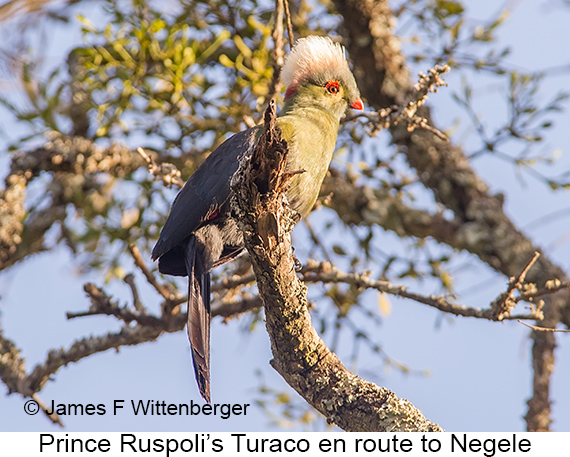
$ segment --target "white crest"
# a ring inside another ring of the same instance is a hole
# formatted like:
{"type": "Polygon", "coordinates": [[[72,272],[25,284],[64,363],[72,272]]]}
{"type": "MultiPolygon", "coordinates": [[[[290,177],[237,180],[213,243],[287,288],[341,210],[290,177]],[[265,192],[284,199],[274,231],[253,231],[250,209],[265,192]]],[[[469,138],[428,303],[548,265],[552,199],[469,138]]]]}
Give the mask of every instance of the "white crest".
{"type": "Polygon", "coordinates": [[[307,36],[309,37],[299,39],[292,50],[286,58],[282,68],[281,77],[282,82],[288,87],[296,85],[309,77],[309,75],[331,69],[344,69],[349,70],[344,47],[338,43],[334,43],[330,38],[318,36],[307,36]]]}

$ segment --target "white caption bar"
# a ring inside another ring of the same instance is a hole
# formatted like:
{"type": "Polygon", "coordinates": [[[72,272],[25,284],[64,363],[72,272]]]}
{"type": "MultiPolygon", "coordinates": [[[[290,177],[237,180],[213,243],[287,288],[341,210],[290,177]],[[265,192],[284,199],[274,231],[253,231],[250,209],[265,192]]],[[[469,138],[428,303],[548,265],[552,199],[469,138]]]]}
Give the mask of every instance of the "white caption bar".
{"type": "Polygon", "coordinates": [[[345,453],[350,455],[463,456],[502,457],[570,457],[570,433],[537,434],[525,433],[378,433],[249,433],[135,433],[64,433],[5,433],[0,433],[0,456],[16,455],[41,456],[80,454],[96,456],[152,456],[175,457],[194,455],[220,456],[225,455],[268,455],[315,456],[345,453]]]}

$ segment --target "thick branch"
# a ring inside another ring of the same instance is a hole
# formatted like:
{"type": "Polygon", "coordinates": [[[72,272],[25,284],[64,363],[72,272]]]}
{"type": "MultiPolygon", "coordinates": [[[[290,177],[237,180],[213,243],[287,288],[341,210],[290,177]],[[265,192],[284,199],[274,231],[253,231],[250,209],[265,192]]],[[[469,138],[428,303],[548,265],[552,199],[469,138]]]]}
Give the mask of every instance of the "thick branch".
{"type": "Polygon", "coordinates": [[[282,183],[271,171],[283,169],[286,158],[286,149],[274,124],[274,115],[269,107],[266,116],[266,133],[260,143],[245,177],[236,187],[237,201],[234,206],[242,224],[246,246],[250,254],[260,293],[265,306],[266,324],[271,341],[273,356],[272,365],[305,400],[326,417],[329,423],[334,423],[345,430],[358,431],[441,431],[440,427],[426,419],[409,401],[397,398],[392,392],[360,378],[349,372],[328,348],[313,328],[307,306],[306,289],[295,273],[295,263],[292,255],[289,232],[295,219],[289,207],[285,204],[282,183]],[[270,171],[270,175],[264,178],[260,170],[270,171]],[[266,191],[262,195],[257,191],[260,186],[266,191]]]}
{"type": "MultiPolygon", "coordinates": [[[[464,235],[464,249],[478,256],[486,263],[509,277],[514,276],[524,267],[537,248],[510,220],[503,211],[501,198],[491,195],[488,186],[477,176],[460,147],[437,139],[430,133],[418,129],[410,134],[402,125],[391,128],[392,142],[402,147],[410,165],[416,169],[423,184],[434,192],[436,199],[454,212],[457,219],[462,223],[464,235]]],[[[401,53],[398,40],[393,33],[394,18],[386,0],[374,2],[367,0],[337,0],[335,4],[343,17],[345,33],[348,38],[348,49],[355,64],[355,74],[362,93],[370,105],[378,109],[401,103],[410,91],[409,73],[404,64],[405,59],[401,53]]],[[[553,332],[533,332],[533,361],[534,374],[533,397],[529,402],[529,411],[526,418],[528,430],[550,430],[550,378],[554,365],[554,350],[556,343],[553,332]]],[[[549,297],[544,308],[546,318],[540,325],[554,329],[560,318],[559,311],[566,326],[570,325],[570,295],[567,290],[549,297]]],[[[540,285],[551,279],[567,280],[565,273],[543,255],[527,279],[540,285]]],[[[428,108],[421,114],[433,125],[428,108]]]]}
{"type": "Polygon", "coordinates": [[[50,380],[51,376],[64,366],[73,363],[97,353],[104,352],[110,349],[117,349],[122,346],[133,345],[137,345],[142,343],[156,340],[163,331],[162,329],[148,326],[137,325],[133,327],[129,326],[125,326],[118,332],[96,337],[88,337],[75,341],[68,349],[63,349],[51,350],[43,363],[37,365],[27,379],[26,383],[31,391],[36,392],[42,389],[46,382],[50,380]]]}
{"type": "Polygon", "coordinates": [[[337,170],[331,169],[322,186],[321,195],[332,195],[328,200],[327,206],[333,209],[346,224],[369,226],[377,225],[394,232],[400,236],[410,236],[421,238],[433,237],[438,241],[458,248],[461,225],[459,221],[447,218],[441,213],[432,213],[410,207],[400,197],[393,195],[388,188],[375,188],[365,185],[358,185],[350,175],[337,170]]]}
{"type": "Polygon", "coordinates": [[[116,177],[122,177],[134,171],[143,165],[141,158],[124,145],[114,144],[106,148],[101,148],[89,140],[79,137],[67,137],[57,134],[49,135],[44,146],[31,151],[21,152],[13,155],[9,174],[5,180],[5,188],[0,190],[0,270],[6,269],[29,255],[44,250],[44,236],[54,223],[65,218],[67,205],[73,202],[77,195],[86,195],[91,190],[101,188],[100,184],[95,177],[98,173],[109,173],[116,177]],[[24,204],[29,183],[44,172],[51,172],[53,181],[45,188],[51,201],[48,207],[41,210],[32,210],[27,216],[24,204]]]}

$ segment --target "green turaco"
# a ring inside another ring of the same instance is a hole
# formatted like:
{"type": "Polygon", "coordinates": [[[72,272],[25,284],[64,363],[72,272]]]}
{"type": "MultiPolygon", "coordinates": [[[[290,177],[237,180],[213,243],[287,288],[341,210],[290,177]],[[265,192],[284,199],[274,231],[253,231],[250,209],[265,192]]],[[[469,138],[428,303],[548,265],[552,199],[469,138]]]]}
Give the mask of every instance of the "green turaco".
{"type": "MultiPolygon", "coordinates": [[[[235,258],[244,251],[242,235],[230,213],[231,181],[242,160],[250,158],[264,126],[257,126],[234,135],[213,151],[188,180],[173,202],[170,213],[152,253],[152,258],[159,261],[159,271],[164,274],[188,277],[188,331],[195,373],[200,392],[205,401],[210,402],[210,270],[235,258]]],[[[363,106],[355,80],[349,68],[344,48],[326,37],[310,36],[299,40],[285,60],[280,77],[286,88],[285,103],[276,122],[289,149],[287,167],[289,171],[306,170],[293,178],[287,194],[288,202],[302,217],[306,216],[315,203],[334,151],[340,120],[348,106],[361,110],[363,106]]]]}

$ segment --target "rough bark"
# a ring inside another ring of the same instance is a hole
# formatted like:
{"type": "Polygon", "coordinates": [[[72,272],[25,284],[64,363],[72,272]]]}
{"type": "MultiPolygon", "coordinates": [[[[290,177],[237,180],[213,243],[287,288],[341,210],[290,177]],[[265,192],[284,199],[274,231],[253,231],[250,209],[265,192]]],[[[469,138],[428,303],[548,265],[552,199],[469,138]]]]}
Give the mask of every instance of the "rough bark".
{"type": "Polygon", "coordinates": [[[307,306],[306,289],[297,276],[295,270],[295,261],[291,251],[290,232],[296,219],[295,215],[285,202],[283,193],[288,180],[286,175],[282,180],[276,170],[283,170],[287,154],[286,143],[282,141],[274,124],[275,112],[268,109],[266,116],[266,132],[253,156],[250,166],[242,173],[244,177],[236,187],[237,200],[234,205],[242,224],[246,246],[250,255],[260,294],[264,302],[267,328],[270,338],[274,358],[271,364],[304,399],[331,422],[348,431],[441,431],[440,427],[427,419],[408,401],[397,397],[393,392],[362,379],[348,371],[317,334],[312,325],[307,306]],[[266,190],[262,195],[259,191],[260,187],[266,190]]]}
{"type": "MultiPolygon", "coordinates": [[[[488,187],[472,169],[463,150],[458,146],[439,140],[430,133],[419,129],[409,133],[404,126],[396,126],[390,129],[392,142],[400,146],[410,166],[416,169],[421,182],[434,193],[435,199],[454,212],[456,222],[460,227],[457,248],[467,250],[498,271],[510,277],[522,269],[538,248],[515,225],[503,211],[502,198],[491,194],[488,187]]],[[[355,66],[354,72],[363,96],[371,106],[377,109],[397,104],[402,101],[411,89],[409,74],[396,37],[393,32],[394,18],[386,1],[358,0],[338,1],[334,3],[344,19],[344,30],[348,49],[355,66]]],[[[529,401],[529,410],[526,416],[528,431],[549,430],[550,418],[550,379],[554,365],[555,334],[544,332],[533,332],[533,396],[529,401]]],[[[540,325],[554,327],[559,322],[560,310],[565,326],[570,324],[569,300],[570,294],[565,290],[546,299],[545,319],[540,325]]],[[[538,264],[528,275],[528,280],[542,286],[547,280],[555,278],[566,280],[565,272],[543,255],[538,264]]],[[[421,114],[431,121],[429,109],[425,108],[421,114]]]]}
{"type": "Polygon", "coordinates": [[[57,134],[49,135],[43,146],[31,151],[22,151],[12,157],[10,171],[5,180],[5,188],[0,190],[0,271],[10,267],[27,256],[44,250],[44,236],[55,223],[65,218],[67,205],[76,203],[78,196],[82,197],[102,187],[96,177],[98,173],[108,173],[119,178],[133,172],[145,164],[139,156],[132,153],[130,148],[120,144],[113,144],[107,148],[99,147],[89,140],[81,137],[68,137],[57,134]],[[27,193],[27,185],[43,173],[50,173],[52,177],[48,190],[49,203],[45,209],[33,210],[27,215],[24,204],[27,193]]]}

